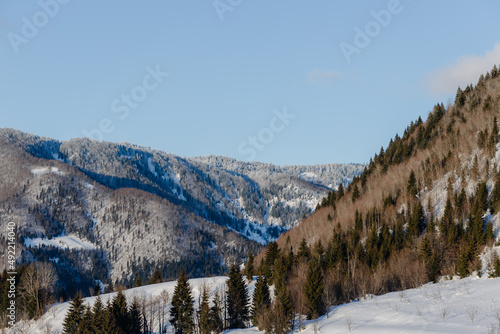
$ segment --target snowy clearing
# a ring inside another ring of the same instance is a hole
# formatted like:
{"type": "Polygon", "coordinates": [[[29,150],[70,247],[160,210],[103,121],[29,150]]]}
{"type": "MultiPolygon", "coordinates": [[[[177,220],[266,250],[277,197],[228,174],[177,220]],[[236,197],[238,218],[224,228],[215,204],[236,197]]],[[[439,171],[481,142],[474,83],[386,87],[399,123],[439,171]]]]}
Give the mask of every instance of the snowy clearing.
{"type": "Polygon", "coordinates": [[[26,247],[54,246],[56,247],[74,249],[95,249],[96,246],[75,236],[68,235],[66,236],[61,236],[51,239],[33,238],[35,239],[26,238],[24,243],[26,247]]]}

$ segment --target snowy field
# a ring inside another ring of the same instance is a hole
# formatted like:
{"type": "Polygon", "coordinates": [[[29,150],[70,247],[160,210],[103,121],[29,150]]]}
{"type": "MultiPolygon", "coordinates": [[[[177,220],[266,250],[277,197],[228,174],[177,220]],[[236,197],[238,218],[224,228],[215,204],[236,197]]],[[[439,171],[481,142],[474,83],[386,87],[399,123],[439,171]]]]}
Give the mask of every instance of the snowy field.
{"type": "Polygon", "coordinates": [[[64,235],[66,236],[61,236],[50,239],[35,238],[31,239],[32,238],[26,238],[24,243],[26,247],[54,246],[54,247],[74,249],[95,249],[96,247],[92,243],[83,240],[75,236],[69,235],[64,235]]]}
{"type": "MultiPolygon", "coordinates": [[[[473,276],[465,279],[446,280],[436,284],[429,283],[419,288],[372,297],[331,308],[328,316],[312,321],[306,321],[302,332],[297,329],[293,332],[306,334],[321,333],[327,334],[344,333],[396,334],[403,333],[451,333],[455,334],[486,333],[500,333],[500,278],[492,279],[473,276]]],[[[51,328],[51,333],[58,333],[63,329],[61,325],[70,303],[56,304],[39,321],[23,324],[28,333],[44,333],[47,328],[51,328]]],[[[159,296],[165,289],[172,296],[176,282],[166,282],[123,291],[129,301],[135,296],[150,297],[159,296]]],[[[208,278],[190,280],[194,298],[197,305],[201,286],[207,284],[213,293],[216,288],[223,289],[226,277],[208,278]]],[[[263,333],[254,328],[240,330],[232,330],[225,333],[238,334],[263,333]]],[[[85,298],[85,304],[93,305],[96,297],[85,298]]],[[[112,298],[114,294],[101,295],[104,301],[112,298]]],[[[249,293],[253,293],[255,280],[249,287],[249,293]]]]}

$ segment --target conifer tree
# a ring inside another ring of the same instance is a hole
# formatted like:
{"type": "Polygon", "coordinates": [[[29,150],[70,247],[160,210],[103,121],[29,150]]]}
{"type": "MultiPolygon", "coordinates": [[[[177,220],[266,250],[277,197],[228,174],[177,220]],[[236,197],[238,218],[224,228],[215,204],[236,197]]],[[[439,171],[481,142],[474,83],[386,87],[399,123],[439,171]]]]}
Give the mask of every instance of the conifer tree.
{"type": "Polygon", "coordinates": [[[412,198],[413,198],[417,196],[418,192],[417,182],[415,174],[413,170],[411,170],[407,184],[407,189],[408,195],[412,198]]]}
{"type": "Polygon", "coordinates": [[[115,316],[114,316],[112,304],[111,300],[108,299],[108,301],[106,304],[104,315],[104,333],[107,334],[113,334],[117,333],[118,329],[118,328],[115,316]]]}
{"type": "Polygon", "coordinates": [[[323,303],[324,282],[324,278],[319,262],[315,257],[310,262],[308,267],[305,285],[304,286],[304,293],[306,297],[307,312],[307,316],[308,320],[314,319],[320,316],[324,313],[325,309],[323,303]]]}
{"type": "Polygon", "coordinates": [[[222,332],[223,328],[222,311],[222,298],[219,291],[216,291],[213,298],[213,305],[210,309],[210,327],[211,331],[215,333],[218,333],[222,332]]]}
{"type": "Polygon", "coordinates": [[[258,276],[253,296],[252,321],[253,325],[259,327],[258,320],[261,312],[269,312],[269,308],[271,303],[269,288],[267,282],[266,276],[258,276]]]}
{"type": "Polygon", "coordinates": [[[198,311],[198,315],[199,333],[202,334],[211,334],[210,318],[209,295],[209,291],[207,286],[202,286],[202,293],[201,300],[198,311]]]}
{"type": "Polygon", "coordinates": [[[139,287],[143,285],[142,280],[140,276],[137,276],[136,280],[134,284],[134,287],[139,287]]]}
{"type": "Polygon", "coordinates": [[[112,313],[114,318],[116,322],[117,330],[116,328],[116,333],[121,333],[125,334],[128,332],[130,316],[128,311],[127,302],[125,296],[120,288],[118,292],[114,297],[111,305],[112,309],[112,313]]]}
{"type": "Polygon", "coordinates": [[[354,187],[352,194],[352,203],[355,203],[356,201],[360,196],[360,192],[357,183],[354,187]]]}
{"type": "Polygon", "coordinates": [[[105,310],[103,306],[102,300],[100,296],[98,296],[95,301],[93,306],[92,313],[93,314],[92,323],[94,333],[102,333],[104,332],[105,320],[105,310]]]}
{"type": "Polygon", "coordinates": [[[254,271],[254,256],[252,252],[253,251],[249,251],[248,257],[245,269],[246,277],[248,281],[251,281],[253,279],[254,271]]]}
{"type": "Polygon", "coordinates": [[[78,334],[96,334],[93,329],[92,321],[93,315],[91,308],[89,306],[85,306],[84,309],[83,317],[79,324],[78,334]]]}
{"type": "Polygon", "coordinates": [[[193,319],[194,309],[194,301],[191,292],[191,288],[184,270],[182,270],[177,281],[172,300],[172,307],[170,311],[171,317],[170,322],[173,326],[176,334],[189,334],[193,333],[194,327],[193,319]]]}
{"type": "Polygon", "coordinates": [[[293,313],[293,305],[288,291],[284,280],[281,280],[276,283],[275,290],[275,300],[272,308],[273,324],[273,334],[284,334],[288,333],[291,329],[293,325],[294,314],[293,313]]]}
{"type": "Polygon", "coordinates": [[[300,244],[299,249],[297,255],[298,258],[302,258],[308,260],[310,257],[310,250],[307,244],[307,242],[305,238],[303,238],[300,244]]]}
{"type": "Polygon", "coordinates": [[[135,297],[130,308],[129,314],[130,316],[129,324],[129,328],[127,334],[141,334],[142,332],[143,325],[142,320],[142,316],[138,300],[135,297]]]}
{"type": "Polygon", "coordinates": [[[83,318],[84,310],[83,301],[79,292],[77,292],[74,298],[70,304],[70,306],[63,323],[63,334],[74,334],[78,332],[79,325],[83,318]]]}
{"type": "Polygon", "coordinates": [[[423,232],[425,225],[425,218],[424,211],[422,205],[420,201],[418,201],[411,215],[408,225],[408,231],[407,231],[409,235],[418,237],[423,232]]]}
{"type": "Polygon", "coordinates": [[[337,196],[337,200],[340,200],[344,195],[344,187],[342,183],[340,183],[339,187],[338,185],[337,196]]]}
{"type": "Polygon", "coordinates": [[[227,286],[227,307],[229,328],[246,328],[246,323],[249,319],[249,312],[248,305],[249,303],[246,285],[240,272],[235,263],[231,267],[229,274],[229,278],[226,282],[227,286]]]}
{"type": "Polygon", "coordinates": [[[155,270],[150,278],[148,282],[148,284],[155,284],[160,283],[163,281],[161,273],[158,267],[156,267],[155,270]]]}

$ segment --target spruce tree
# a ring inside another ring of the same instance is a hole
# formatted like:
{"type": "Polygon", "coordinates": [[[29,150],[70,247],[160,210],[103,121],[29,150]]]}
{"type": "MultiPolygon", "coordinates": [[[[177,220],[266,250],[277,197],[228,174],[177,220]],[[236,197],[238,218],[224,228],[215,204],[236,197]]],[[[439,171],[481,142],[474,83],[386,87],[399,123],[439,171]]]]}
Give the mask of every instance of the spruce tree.
{"type": "Polygon", "coordinates": [[[307,315],[308,320],[315,319],[320,316],[325,312],[325,308],[323,304],[324,281],[324,277],[321,269],[319,261],[314,257],[310,262],[308,267],[305,285],[304,286],[304,293],[306,297],[307,315]]]}
{"type": "Polygon", "coordinates": [[[95,301],[93,307],[92,311],[93,315],[92,322],[94,333],[103,333],[105,324],[105,310],[103,306],[102,300],[100,296],[98,296],[95,301]]]}
{"type": "Polygon", "coordinates": [[[258,321],[259,316],[261,312],[268,312],[271,302],[269,288],[267,282],[266,276],[258,276],[253,296],[252,320],[253,326],[259,326],[258,321]]]}
{"type": "Polygon", "coordinates": [[[176,334],[189,334],[193,333],[194,327],[193,319],[194,309],[194,301],[191,292],[191,288],[184,270],[182,270],[177,281],[172,300],[172,307],[170,311],[171,317],[170,322],[173,326],[176,334]]]}
{"type": "Polygon", "coordinates": [[[246,265],[245,270],[247,280],[250,281],[253,279],[254,271],[254,256],[252,252],[253,251],[249,251],[246,265]]]}
{"type": "Polygon", "coordinates": [[[148,284],[155,284],[160,283],[163,281],[161,273],[158,267],[156,267],[155,270],[150,278],[148,282],[148,284]]]}
{"type": "Polygon", "coordinates": [[[209,295],[209,291],[207,286],[202,286],[202,293],[201,300],[198,311],[198,315],[199,333],[202,334],[211,334],[210,318],[209,295]]]}
{"type": "Polygon", "coordinates": [[[339,187],[338,185],[337,196],[337,201],[341,199],[344,195],[344,187],[342,183],[340,183],[339,187]]]}
{"type": "Polygon", "coordinates": [[[352,194],[352,199],[351,197],[352,203],[355,203],[358,198],[360,197],[360,193],[358,185],[356,185],[358,184],[354,185],[354,188],[352,194]]]}
{"type": "Polygon", "coordinates": [[[211,331],[215,333],[218,333],[222,332],[223,328],[222,311],[222,298],[219,291],[216,291],[213,298],[213,305],[210,309],[210,327],[211,331]]]}
{"type": "Polygon", "coordinates": [[[108,299],[104,312],[104,333],[107,334],[113,334],[117,333],[118,329],[117,323],[113,311],[111,300],[108,299]]]}
{"type": "Polygon", "coordinates": [[[129,326],[127,334],[141,334],[143,325],[142,322],[142,316],[138,300],[135,297],[130,308],[129,315],[130,315],[129,326]]]}
{"type": "Polygon", "coordinates": [[[116,328],[116,333],[127,333],[129,326],[130,315],[129,315],[126,298],[120,288],[118,292],[114,297],[112,303],[112,313],[114,318],[116,322],[117,330],[116,328]]]}
{"type": "Polygon", "coordinates": [[[417,182],[415,174],[413,170],[411,170],[407,184],[407,189],[408,195],[412,198],[416,197],[418,193],[417,182]]]}
{"type": "Polygon", "coordinates": [[[297,256],[300,260],[300,258],[308,260],[310,257],[310,250],[307,244],[307,242],[305,238],[303,238],[299,246],[299,250],[298,251],[297,256]]]}
{"type": "Polygon", "coordinates": [[[273,318],[273,334],[284,334],[288,333],[291,329],[293,325],[294,314],[293,313],[293,306],[290,295],[286,287],[284,280],[280,280],[282,281],[277,282],[275,288],[275,300],[273,306],[272,314],[273,318]]]}
{"type": "Polygon", "coordinates": [[[227,307],[229,326],[230,329],[235,328],[246,328],[246,323],[249,319],[249,311],[248,307],[249,301],[246,285],[240,272],[235,263],[231,267],[229,274],[229,278],[226,283],[227,285],[227,307]]]}
{"type": "Polygon", "coordinates": [[[93,314],[91,308],[87,305],[84,309],[83,317],[79,325],[78,334],[96,334],[96,333],[93,328],[92,320],[93,318],[93,314]]]}
{"type": "Polygon", "coordinates": [[[79,325],[83,318],[84,310],[83,301],[79,292],[77,292],[74,298],[70,304],[70,306],[63,323],[63,334],[74,334],[78,332],[79,325]]]}

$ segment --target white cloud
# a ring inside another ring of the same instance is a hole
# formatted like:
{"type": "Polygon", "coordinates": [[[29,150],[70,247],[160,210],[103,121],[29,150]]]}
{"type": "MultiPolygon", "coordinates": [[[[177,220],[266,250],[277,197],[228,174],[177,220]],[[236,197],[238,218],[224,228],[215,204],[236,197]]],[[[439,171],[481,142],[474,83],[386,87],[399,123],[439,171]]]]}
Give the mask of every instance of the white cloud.
{"type": "Polygon", "coordinates": [[[424,84],[431,93],[437,96],[447,94],[455,93],[458,87],[464,88],[471,83],[475,85],[478,80],[480,75],[484,74],[492,69],[493,65],[500,63],[500,43],[497,43],[494,48],[483,56],[471,55],[465,55],[458,58],[450,65],[444,68],[435,70],[427,74],[424,78],[424,84]]]}
{"type": "Polygon", "coordinates": [[[307,75],[307,80],[309,83],[316,84],[330,82],[335,80],[340,77],[340,73],[336,71],[314,69],[314,70],[308,72],[307,75]]]}

